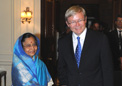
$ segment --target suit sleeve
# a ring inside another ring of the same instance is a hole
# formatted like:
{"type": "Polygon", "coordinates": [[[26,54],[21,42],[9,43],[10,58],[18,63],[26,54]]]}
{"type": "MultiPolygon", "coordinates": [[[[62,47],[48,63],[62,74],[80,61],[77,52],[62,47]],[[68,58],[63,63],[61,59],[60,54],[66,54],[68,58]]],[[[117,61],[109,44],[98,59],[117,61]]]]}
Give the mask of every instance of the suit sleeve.
{"type": "Polygon", "coordinates": [[[68,84],[67,81],[67,68],[66,63],[64,59],[64,52],[63,51],[65,50],[62,50],[66,48],[63,47],[63,43],[62,42],[61,43],[59,39],[58,46],[58,66],[57,70],[58,72],[58,78],[61,86],[62,85],[67,85],[68,84]]]}
{"type": "Polygon", "coordinates": [[[102,37],[102,41],[101,52],[101,61],[103,74],[103,78],[104,86],[113,86],[113,65],[112,56],[110,48],[107,37],[105,35],[102,37]]]}

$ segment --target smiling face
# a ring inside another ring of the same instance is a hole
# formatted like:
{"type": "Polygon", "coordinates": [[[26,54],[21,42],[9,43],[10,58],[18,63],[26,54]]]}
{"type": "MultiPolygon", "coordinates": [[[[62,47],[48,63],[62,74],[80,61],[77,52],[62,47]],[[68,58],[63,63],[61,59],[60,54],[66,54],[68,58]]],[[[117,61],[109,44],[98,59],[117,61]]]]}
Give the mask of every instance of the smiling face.
{"type": "Polygon", "coordinates": [[[80,35],[84,30],[86,26],[87,18],[86,16],[85,18],[82,12],[79,12],[74,15],[69,17],[68,16],[66,23],[67,25],[71,30],[72,31],[77,35],[80,35]]]}
{"type": "Polygon", "coordinates": [[[23,44],[23,48],[26,54],[30,56],[31,57],[33,57],[35,54],[37,50],[37,45],[35,39],[32,37],[28,37],[30,38],[26,38],[24,42],[21,44],[23,44]]]}

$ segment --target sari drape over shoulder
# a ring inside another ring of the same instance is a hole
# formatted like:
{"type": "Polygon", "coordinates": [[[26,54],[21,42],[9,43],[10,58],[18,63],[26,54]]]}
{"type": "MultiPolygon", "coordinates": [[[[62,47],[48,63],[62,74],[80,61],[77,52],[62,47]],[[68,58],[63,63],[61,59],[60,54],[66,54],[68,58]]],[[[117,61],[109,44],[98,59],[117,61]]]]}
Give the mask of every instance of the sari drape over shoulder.
{"type": "Polygon", "coordinates": [[[15,44],[13,51],[13,55],[12,70],[12,86],[47,86],[48,82],[52,80],[51,76],[50,75],[46,66],[43,61],[42,61],[38,58],[39,50],[39,45],[40,43],[38,38],[36,36],[37,42],[37,46],[38,48],[36,53],[33,57],[33,59],[28,55],[25,53],[22,47],[21,42],[22,37],[23,36],[19,37],[15,44]]]}

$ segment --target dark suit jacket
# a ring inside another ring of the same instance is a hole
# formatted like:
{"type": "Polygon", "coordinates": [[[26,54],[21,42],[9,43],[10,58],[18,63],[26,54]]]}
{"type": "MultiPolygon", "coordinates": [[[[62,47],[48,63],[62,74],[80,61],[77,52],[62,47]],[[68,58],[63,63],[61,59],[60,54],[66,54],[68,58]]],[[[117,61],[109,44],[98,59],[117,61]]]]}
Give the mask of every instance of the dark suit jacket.
{"type": "Polygon", "coordinates": [[[72,40],[72,33],[69,33],[66,37],[59,39],[58,48],[59,52],[58,65],[58,77],[61,85],[74,86],[113,86],[113,69],[112,58],[110,50],[106,36],[99,32],[95,32],[90,30],[88,30],[86,34],[86,36],[82,52],[81,57],[79,69],[77,66],[74,54],[72,40]]]}
{"type": "Polygon", "coordinates": [[[120,70],[120,64],[119,57],[122,57],[122,49],[120,52],[119,47],[119,39],[118,34],[116,29],[112,31],[108,34],[109,40],[109,41],[111,48],[113,56],[114,66],[115,71],[116,70],[120,70]]]}

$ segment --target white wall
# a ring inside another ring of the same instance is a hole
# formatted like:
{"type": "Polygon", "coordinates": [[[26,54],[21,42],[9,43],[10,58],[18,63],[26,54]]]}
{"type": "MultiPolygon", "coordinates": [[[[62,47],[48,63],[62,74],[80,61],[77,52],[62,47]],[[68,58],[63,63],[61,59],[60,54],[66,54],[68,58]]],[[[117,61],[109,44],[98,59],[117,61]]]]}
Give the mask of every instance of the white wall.
{"type": "Polygon", "coordinates": [[[12,62],[13,48],[14,44],[19,36],[24,33],[26,32],[30,32],[34,34],[36,34],[36,36],[40,38],[40,12],[41,0],[0,0],[0,70],[6,70],[7,72],[7,86],[11,86],[11,68],[12,62]],[[32,17],[33,15],[32,20],[32,21],[29,25],[28,23],[22,24],[21,21],[21,11],[23,11],[27,8],[25,7],[30,7],[30,10],[33,12],[32,17]]]}

